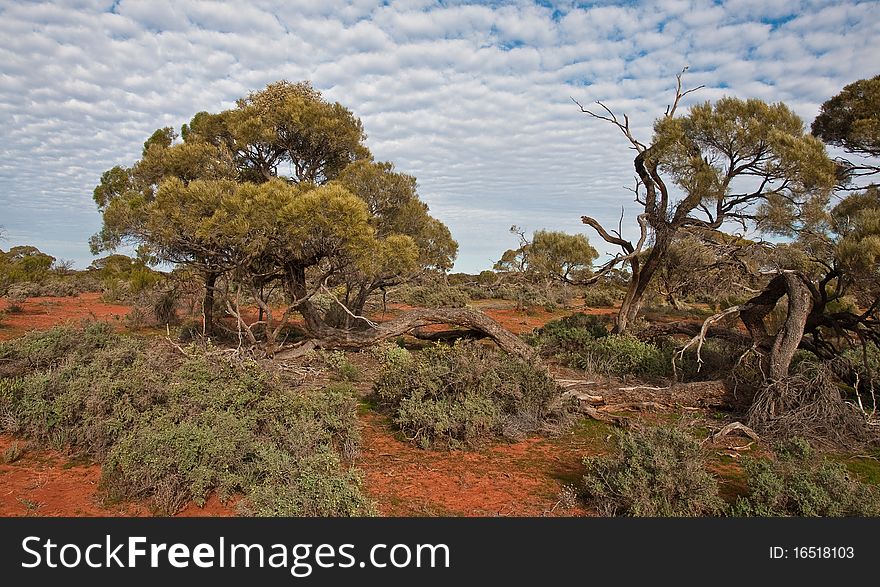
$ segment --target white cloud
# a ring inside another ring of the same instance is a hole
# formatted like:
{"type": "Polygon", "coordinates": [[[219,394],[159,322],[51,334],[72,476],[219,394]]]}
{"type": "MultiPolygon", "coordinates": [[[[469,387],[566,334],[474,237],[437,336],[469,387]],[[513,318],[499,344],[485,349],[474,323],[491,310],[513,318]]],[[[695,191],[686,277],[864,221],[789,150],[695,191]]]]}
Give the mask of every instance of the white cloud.
{"type": "Polygon", "coordinates": [[[647,140],[653,118],[664,111],[676,72],[690,64],[685,83],[705,86],[689,103],[731,95],[787,102],[809,123],[823,101],[853,80],[877,74],[874,55],[880,54],[879,2],[731,0],[727,2],[660,0],[624,5],[596,1],[588,8],[564,2],[553,9],[527,1],[486,4],[465,2],[294,1],[216,2],[206,0],[24,3],[0,0],[0,217],[12,244],[30,242],[58,256],[76,258],[80,266],[88,265],[87,239],[101,224],[90,197],[103,170],[135,160],[146,137],[159,126],[184,124],[196,111],[229,108],[235,99],[276,79],[307,79],[361,116],[375,155],[418,177],[421,194],[461,243],[460,270],[481,270],[512,244],[507,229],[512,224],[580,231],[579,215],[587,213],[612,223],[631,202],[632,156],[616,129],[580,114],[568,96],[589,104],[598,99],[631,116],[634,131],[647,140]]]}

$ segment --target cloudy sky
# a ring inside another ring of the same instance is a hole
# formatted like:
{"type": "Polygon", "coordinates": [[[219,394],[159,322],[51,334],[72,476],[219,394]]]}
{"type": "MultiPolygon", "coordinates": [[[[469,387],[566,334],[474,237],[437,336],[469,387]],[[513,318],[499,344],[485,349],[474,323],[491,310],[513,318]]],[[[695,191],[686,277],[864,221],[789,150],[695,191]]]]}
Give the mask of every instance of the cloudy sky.
{"type": "Polygon", "coordinates": [[[7,236],[0,248],[27,243],[84,268],[91,260],[86,240],[101,224],[90,195],[104,169],[134,162],[146,137],[159,126],[179,126],[200,110],[217,111],[232,106],[235,99],[278,79],[309,80],[329,98],[343,103],[362,119],[373,154],[418,177],[420,193],[435,215],[449,225],[461,248],[456,270],[473,271],[486,268],[516,241],[507,231],[513,223],[530,230],[547,227],[579,233],[582,213],[616,224],[622,206],[631,207],[632,156],[624,139],[609,126],[581,114],[569,97],[588,103],[599,99],[632,119],[638,136],[649,139],[651,121],[662,113],[671,95],[675,73],[689,65],[685,84],[707,86],[688,98],[703,101],[731,95],[786,102],[810,124],[821,103],[851,81],[880,74],[880,2],[734,0],[723,2],[672,0],[641,2],[564,2],[290,1],[213,2],[200,0],[25,2],[0,1],[0,222],[7,236]]]}

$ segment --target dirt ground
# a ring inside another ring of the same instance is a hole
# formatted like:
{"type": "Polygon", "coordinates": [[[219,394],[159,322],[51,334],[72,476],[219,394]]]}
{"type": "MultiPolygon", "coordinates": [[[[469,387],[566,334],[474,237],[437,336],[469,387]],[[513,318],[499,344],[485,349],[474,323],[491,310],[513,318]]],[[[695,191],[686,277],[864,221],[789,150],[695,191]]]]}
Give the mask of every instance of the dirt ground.
{"type": "MultiPolygon", "coordinates": [[[[500,443],[475,451],[434,451],[418,449],[398,436],[383,415],[365,409],[361,415],[363,443],[356,465],[363,473],[366,493],[375,501],[380,514],[391,516],[493,516],[592,515],[563,497],[565,487],[579,483],[584,455],[602,453],[608,445],[611,429],[603,423],[585,421],[557,435],[530,438],[514,443],[500,443]]],[[[97,488],[101,474],[100,465],[71,461],[63,452],[28,448],[17,462],[0,465],[0,516],[147,516],[152,514],[145,503],[105,504],[97,488]]],[[[72,320],[95,319],[120,324],[131,308],[121,305],[104,303],[96,292],[65,298],[29,298],[20,313],[9,313],[0,332],[0,340],[16,337],[31,329],[43,329],[72,320]]],[[[541,308],[519,311],[511,301],[479,301],[475,305],[515,333],[524,333],[571,312],[571,308],[549,313],[541,308]]],[[[212,497],[203,509],[191,504],[179,516],[235,516],[235,508],[212,497]]],[[[0,435],[0,454],[14,442],[26,445],[22,440],[0,435]]],[[[391,306],[387,315],[405,310],[406,306],[391,306]]],[[[588,310],[594,313],[613,313],[613,309],[588,310]]]]}
{"type": "Polygon", "coordinates": [[[21,312],[8,312],[8,300],[0,298],[0,311],[7,311],[0,327],[0,341],[15,338],[30,330],[44,330],[66,322],[92,319],[121,324],[121,320],[130,312],[130,307],[123,305],[106,303],[101,300],[101,293],[90,292],[68,297],[41,297],[27,298],[21,306],[21,312]]]}

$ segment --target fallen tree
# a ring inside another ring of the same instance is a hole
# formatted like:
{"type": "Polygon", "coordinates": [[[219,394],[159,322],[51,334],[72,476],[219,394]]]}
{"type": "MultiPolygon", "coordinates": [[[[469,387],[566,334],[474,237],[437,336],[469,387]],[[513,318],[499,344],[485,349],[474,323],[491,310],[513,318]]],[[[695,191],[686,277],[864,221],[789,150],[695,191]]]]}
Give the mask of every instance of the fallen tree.
{"type": "Polygon", "coordinates": [[[305,319],[305,329],[311,338],[303,345],[278,353],[277,358],[290,358],[302,354],[306,350],[315,348],[338,349],[362,348],[412,332],[429,325],[438,324],[452,325],[466,328],[470,332],[478,332],[490,338],[504,351],[526,360],[534,360],[535,351],[517,336],[503,327],[486,314],[470,308],[452,308],[418,309],[406,312],[388,321],[380,323],[372,323],[368,328],[355,330],[331,327],[325,322],[310,302],[306,301],[299,308],[305,319]]]}

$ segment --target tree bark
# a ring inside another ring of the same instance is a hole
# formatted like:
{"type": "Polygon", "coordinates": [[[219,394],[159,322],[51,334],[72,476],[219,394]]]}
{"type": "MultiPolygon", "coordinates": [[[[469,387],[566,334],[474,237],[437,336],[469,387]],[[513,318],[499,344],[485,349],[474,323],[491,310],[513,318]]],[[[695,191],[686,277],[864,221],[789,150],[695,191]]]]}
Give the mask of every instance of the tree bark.
{"type": "MultiPolygon", "coordinates": [[[[483,313],[469,308],[459,308],[417,309],[402,314],[393,319],[366,330],[349,330],[334,328],[325,323],[307,300],[301,305],[300,310],[305,320],[305,328],[308,334],[313,337],[315,346],[328,349],[361,348],[408,333],[416,329],[433,324],[449,324],[480,332],[491,338],[502,350],[528,361],[534,359],[535,351],[520,338],[483,313]]],[[[282,352],[278,356],[283,358],[282,352]]]]}
{"type": "Polygon", "coordinates": [[[651,280],[658,269],[669,248],[670,243],[675,234],[676,230],[664,230],[655,232],[655,243],[648,253],[644,263],[640,263],[638,258],[632,260],[631,265],[632,275],[627,292],[617,316],[612,332],[616,334],[625,334],[638,315],[642,305],[644,295],[651,280]]]}
{"type": "Polygon", "coordinates": [[[754,344],[763,354],[762,363],[766,379],[775,381],[785,378],[788,374],[791,361],[803,338],[805,327],[813,305],[812,294],[803,277],[795,272],[783,272],[774,277],[767,285],[762,292],[741,306],[740,317],[750,334],[754,344]],[[784,295],[788,297],[786,318],[780,330],[774,335],[768,334],[765,319],[784,295]]]}
{"type": "Polygon", "coordinates": [[[204,319],[203,328],[203,335],[207,336],[214,334],[214,321],[213,317],[214,295],[214,290],[216,281],[219,276],[217,272],[207,270],[204,272],[205,290],[203,301],[203,315],[204,319]]]}

